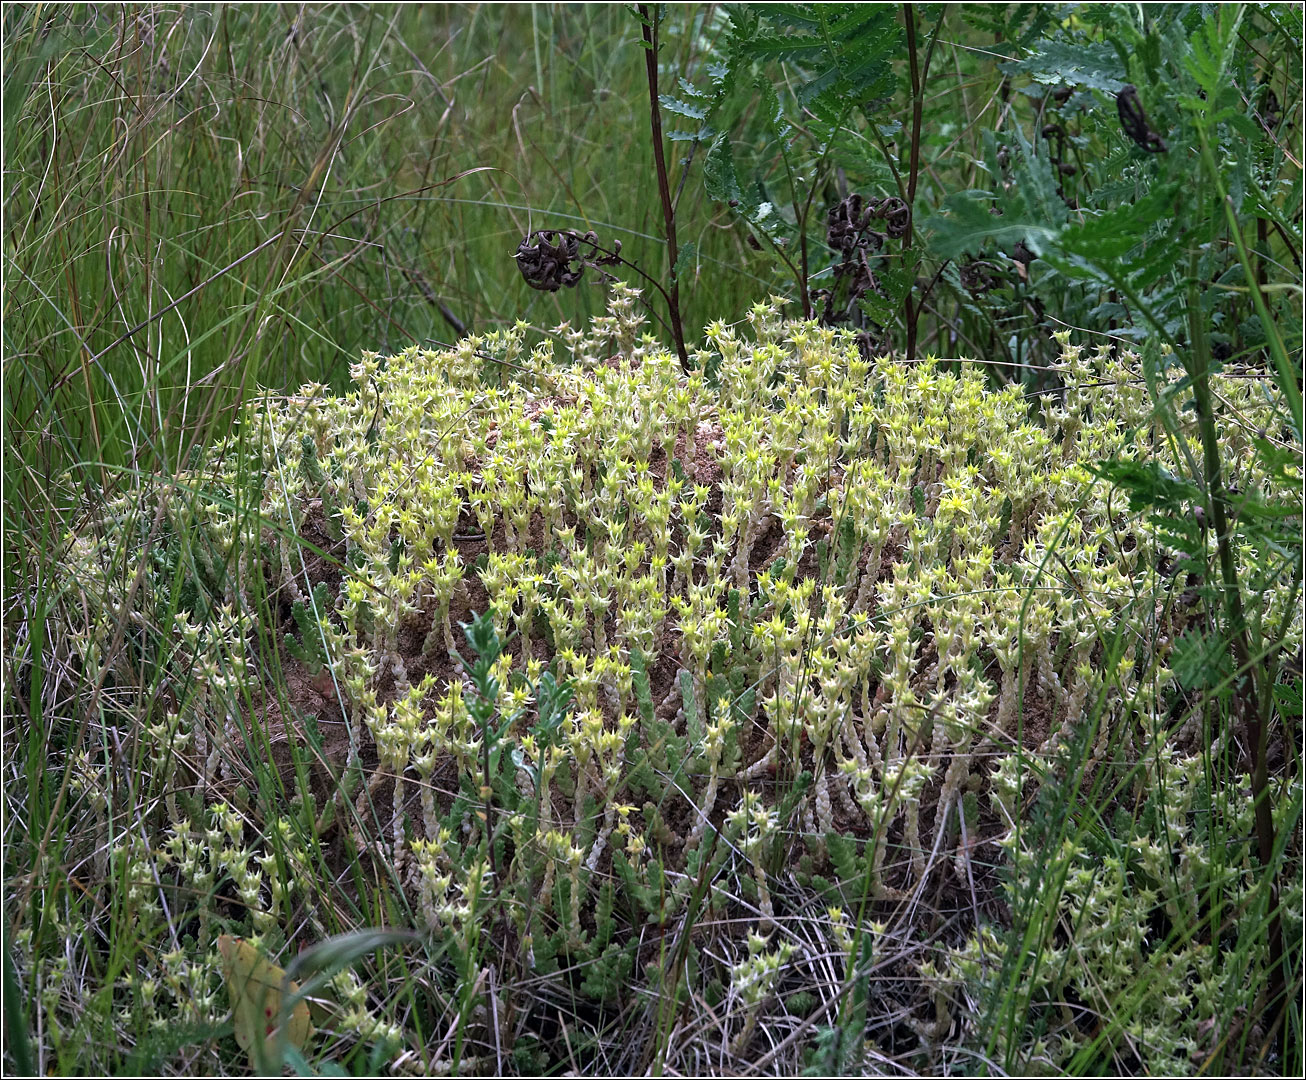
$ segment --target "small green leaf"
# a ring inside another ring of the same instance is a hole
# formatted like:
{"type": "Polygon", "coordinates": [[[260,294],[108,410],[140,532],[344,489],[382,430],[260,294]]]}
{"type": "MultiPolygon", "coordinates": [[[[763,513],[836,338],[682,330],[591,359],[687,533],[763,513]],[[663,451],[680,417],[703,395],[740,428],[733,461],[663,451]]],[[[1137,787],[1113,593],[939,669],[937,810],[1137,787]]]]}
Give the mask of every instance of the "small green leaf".
{"type": "Polygon", "coordinates": [[[698,251],[696,246],[691,240],[679,248],[676,262],[672,268],[671,273],[672,279],[678,281],[686,270],[694,265],[698,255],[698,251]]]}

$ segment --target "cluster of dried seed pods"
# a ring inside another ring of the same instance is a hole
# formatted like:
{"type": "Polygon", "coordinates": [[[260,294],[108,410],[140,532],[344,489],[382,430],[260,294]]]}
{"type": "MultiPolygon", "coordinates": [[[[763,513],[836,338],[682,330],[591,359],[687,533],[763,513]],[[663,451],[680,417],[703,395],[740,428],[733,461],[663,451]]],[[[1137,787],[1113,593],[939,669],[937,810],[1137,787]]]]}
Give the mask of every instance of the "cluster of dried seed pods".
{"type": "Polygon", "coordinates": [[[579,283],[587,266],[615,265],[620,262],[620,241],[615,241],[612,252],[606,252],[599,247],[599,238],[593,231],[583,234],[568,230],[541,230],[527,234],[522,240],[514,256],[523,278],[532,288],[553,293],[563,287],[571,288],[579,283]]]}
{"type": "Polygon", "coordinates": [[[1151,129],[1148,119],[1139,99],[1136,87],[1127,83],[1119,92],[1116,99],[1118,115],[1124,132],[1142,149],[1151,153],[1166,152],[1168,148],[1161,135],[1151,129]]]}

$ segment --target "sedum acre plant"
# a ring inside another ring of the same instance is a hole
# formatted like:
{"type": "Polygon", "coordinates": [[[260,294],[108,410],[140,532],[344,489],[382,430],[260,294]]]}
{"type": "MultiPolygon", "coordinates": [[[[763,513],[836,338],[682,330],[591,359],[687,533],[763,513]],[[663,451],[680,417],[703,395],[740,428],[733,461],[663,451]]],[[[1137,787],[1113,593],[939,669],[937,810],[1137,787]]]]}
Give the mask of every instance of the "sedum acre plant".
{"type": "MultiPolygon", "coordinates": [[[[1215,729],[1176,669],[1200,623],[1191,590],[1207,554],[1177,548],[1175,522],[1139,515],[1092,467],[1110,458],[1177,473],[1199,449],[1193,429],[1160,423],[1137,356],[1060,341],[1053,392],[991,387],[975,365],[864,358],[852,337],[755,306],[743,325],[711,324],[689,370],[643,332],[633,291],[615,286],[607,316],[529,344],[524,324],[442,349],[362,356],[345,395],[315,385],[248,403],[229,437],[176,476],[121,499],[67,540],[66,568],[78,591],[59,631],[89,682],[128,694],[152,673],[138,819],[106,805],[111,761],[84,754],[75,772],[104,897],[142,940],[176,942],[117,974],[117,990],[154,1024],[218,1019],[216,938],[223,931],[315,942],[337,929],[325,901],[422,932],[437,960],[421,1009],[452,1008],[460,1035],[433,1048],[448,1021],[410,1019],[340,975],[333,1037],[367,1040],[398,1067],[471,1068],[497,1008],[490,960],[601,1010],[646,987],[658,1024],[680,1008],[714,1013],[676,1036],[701,1069],[743,1053],[762,1026],[813,1019],[794,1049],[820,1055],[838,1018],[865,1028],[838,1060],[865,1069],[880,1053],[913,1054],[922,1069],[959,1040],[1034,1068],[1067,1069],[1127,1052],[1161,1072],[1193,1069],[1236,1021],[1237,990],[1266,965],[1262,938],[1231,950],[1211,928],[1266,906],[1235,730],[1215,729]],[[322,867],[348,864],[353,883],[322,881],[322,867]],[[865,991],[872,971],[886,988],[883,1001],[865,991]]],[[[1277,423],[1258,381],[1217,377],[1229,484],[1269,493],[1252,434],[1277,423]]],[[[73,1015],[67,957],[39,972],[49,1037],[65,1037],[73,1015]]],[[[1262,622],[1288,626],[1287,655],[1301,646],[1295,593],[1271,580],[1257,601],[1262,622]]],[[[515,1068],[543,1067],[530,1048],[546,1003],[518,1004],[515,1068]]],[[[1284,774],[1275,811],[1286,836],[1302,793],[1284,774]]]]}

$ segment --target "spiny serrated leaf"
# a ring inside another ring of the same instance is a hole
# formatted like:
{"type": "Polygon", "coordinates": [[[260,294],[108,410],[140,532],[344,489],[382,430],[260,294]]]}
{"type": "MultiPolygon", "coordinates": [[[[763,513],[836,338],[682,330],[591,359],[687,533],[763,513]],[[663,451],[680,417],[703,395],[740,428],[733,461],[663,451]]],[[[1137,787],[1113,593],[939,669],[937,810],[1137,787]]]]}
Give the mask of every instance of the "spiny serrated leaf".
{"type": "Polygon", "coordinates": [[[885,298],[869,291],[857,301],[859,307],[866,316],[873,322],[881,326],[885,326],[892,320],[894,313],[893,305],[885,298]]]}
{"type": "Polygon", "coordinates": [[[1209,100],[1216,98],[1225,87],[1225,71],[1231,58],[1233,47],[1237,40],[1237,29],[1243,15],[1235,4],[1218,8],[1190,38],[1188,55],[1183,58],[1184,66],[1203,90],[1209,100]]]}
{"type": "Polygon", "coordinates": [[[1128,81],[1127,74],[1122,66],[1114,49],[1103,43],[1054,39],[1043,44],[1037,53],[1021,60],[999,65],[1003,73],[1028,77],[1034,82],[1046,85],[1066,84],[1072,86],[1078,85],[1113,95],[1117,94],[1128,81]]]}
{"type": "Polygon", "coordinates": [[[759,96],[762,114],[773,137],[782,141],[788,138],[791,129],[784,117],[784,112],[775,89],[767,79],[759,78],[756,82],[756,88],[759,96]]]}
{"type": "Polygon", "coordinates": [[[1061,233],[1060,243],[1063,250],[1094,260],[1121,259],[1144,240],[1150,227],[1172,213],[1179,186],[1177,182],[1156,186],[1141,198],[1087,218],[1083,223],[1070,225],[1061,233]]]}
{"type": "Polygon", "coordinates": [[[769,6],[763,13],[772,24],[796,30],[819,31],[819,24],[817,18],[810,5],[788,4],[782,3],[769,6]]]}
{"type": "Polygon", "coordinates": [[[1029,43],[1040,37],[1056,18],[1055,14],[1059,9],[1051,5],[991,5],[969,4],[958,5],[967,23],[979,30],[996,36],[996,40],[1010,42],[1019,48],[1027,47],[1029,43]],[[1025,24],[1027,17],[1032,21],[1025,24]]]}
{"type": "Polygon", "coordinates": [[[881,289],[893,304],[901,303],[905,298],[914,280],[914,265],[905,265],[897,268],[886,268],[877,272],[877,279],[881,289]]]}
{"type": "Polygon", "coordinates": [[[694,120],[704,121],[709,113],[707,105],[682,100],[663,93],[659,98],[660,105],[669,112],[694,120]]]}
{"type": "Polygon", "coordinates": [[[711,96],[694,86],[694,84],[682,76],[678,78],[678,83],[683,93],[691,97],[706,100],[711,96]]]}
{"type": "Polygon", "coordinates": [[[679,248],[676,263],[672,268],[671,275],[673,280],[678,280],[687,268],[692,267],[697,258],[698,251],[696,246],[691,240],[679,248]]]}
{"type": "MultiPolygon", "coordinates": [[[[1010,181],[994,192],[972,191],[957,193],[944,200],[945,214],[936,214],[926,219],[923,226],[933,234],[933,248],[940,256],[954,258],[964,253],[979,254],[990,240],[1002,251],[1009,251],[1022,241],[1035,254],[1042,255],[1055,248],[1068,215],[1049,162],[1038,155],[1017,127],[1014,131],[1014,145],[1009,147],[1010,181]]],[[[1002,168],[998,161],[997,142],[991,132],[985,132],[986,162],[992,175],[1001,176],[1002,168]]]]}
{"type": "Polygon", "coordinates": [[[885,94],[893,85],[892,58],[898,54],[902,34],[894,10],[886,5],[862,4],[770,5],[760,10],[773,30],[761,31],[758,23],[737,23],[731,44],[736,53],[756,61],[787,61],[799,70],[794,95],[805,106],[832,93],[859,102],[885,94]]]}
{"type": "Polygon", "coordinates": [[[1200,630],[1188,630],[1175,641],[1169,664],[1183,689],[1204,689],[1217,686],[1232,673],[1232,667],[1228,642],[1222,640],[1217,635],[1204,633],[1200,630]]]}
{"type": "Polygon", "coordinates": [[[728,133],[722,132],[712,142],[704,163],[704,182],[709,197],[716,201],[727,202],[736,201],[742,206],[744,199],[739,185],[728,133]]]}
{"type": "Polygon", "coordinates": [[[923,227],[932,233],[931,249],[941,257],[954,258],[967,253],[978,255],[991,240],[999,249],[1009,250],[1022,241],[1037,254],[1045,254],[1056,242],[1060,230],[1039,219],[1022,219],[1007,215],[998,216],[990,213],[990,206],[998,205],[996,200],[974,198],[977,193],[988,197],[988,193],[969,192],[947,197],[944,202],[945,214],[934,214],[925,220],[923,227]]]}
{"type": "Polygon", "coordinates": [[[1148,508],[1164,509],[1176,513],[1184,513],[1191,504],[1201,502],[1201,492],[1192,482],[1174,475],[1156,461],[1145,462],[1122,459],[1113,459],[1089,467],[1090,471],[1125,491],[1128,496],[1131,511],[1136,512],[1148,508]]]}

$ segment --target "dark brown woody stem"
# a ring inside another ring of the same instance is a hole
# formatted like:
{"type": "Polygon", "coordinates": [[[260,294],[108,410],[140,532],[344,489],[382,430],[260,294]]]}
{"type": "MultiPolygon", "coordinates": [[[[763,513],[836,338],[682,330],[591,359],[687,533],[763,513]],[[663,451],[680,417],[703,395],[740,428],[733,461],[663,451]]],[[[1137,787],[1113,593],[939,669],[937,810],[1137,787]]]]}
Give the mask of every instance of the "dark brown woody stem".
{"type": "Polygon", "coordinates": [[[638,9],[642,24],[643,38],[646,44],[645,58],[649,89],[651,135],[671,270],[670,289],[666,291],[672,332],[681,367],[688,373],[689,363],[684,338],[679,302],[679,286],[676,273],[679,256],[675,224],[675,216],[665,158],[659,105],[657,56],[658,50],[658,11],[650,15],[649,5],[639,4],[638,9]]]}

